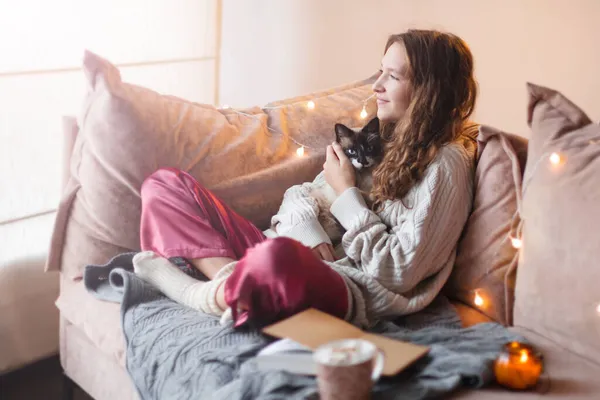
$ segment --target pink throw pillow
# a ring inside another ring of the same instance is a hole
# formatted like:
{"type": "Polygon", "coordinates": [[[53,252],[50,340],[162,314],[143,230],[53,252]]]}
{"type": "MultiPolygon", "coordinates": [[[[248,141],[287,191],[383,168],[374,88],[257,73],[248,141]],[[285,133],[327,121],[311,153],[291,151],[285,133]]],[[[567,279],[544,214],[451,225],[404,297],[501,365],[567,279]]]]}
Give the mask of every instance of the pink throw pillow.
{"type": "Polygon", "coordinates": [[[517,276],[514,324],[529,329],[552,340],[561,346],[591,360],[600,360],[600,227],[600,126],[592,121],[581,109],[559,92],[529,83],[529,110],[528,121],[531,128],[531,137],[523,187],[522,217],[523,221],[523,240],[517,276]]]}
{"type": "Polygon", "coordinates": [[[511,325],[518,251],[513,246],[510,239],[511,230],[519,223],[519,205],[522,177],[527,151],[527,139],[503,132],[491,127],[483,125],[479,129],[478,142],[477,165],[475,175],[475,190],[473,208],[458,245],[456,263],[445,290],[449,296],[477,309],[494,320],[506,325],[511,325]]]}

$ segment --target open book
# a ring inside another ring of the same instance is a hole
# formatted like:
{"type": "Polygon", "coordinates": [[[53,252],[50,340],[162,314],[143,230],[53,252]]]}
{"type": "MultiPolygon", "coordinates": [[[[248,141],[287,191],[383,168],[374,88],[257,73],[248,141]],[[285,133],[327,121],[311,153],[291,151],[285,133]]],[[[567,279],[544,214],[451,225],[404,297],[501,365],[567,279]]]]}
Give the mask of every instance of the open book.
{"type": "Polygon", "coordinates": [[[316,365],[312,360],[312,352],[321,345],[335,340],[346,339],[365,339],[375,344],[384,354],[384,359],[383,375],[388,376],[396,375],[428,352],[428,347],[405,342],[366,332],[342,320],[315,309],[308,309],[284,320],[263,328],[263,333],[281,339],[267,346],[257,355],[256,360],[260,368],[273,368],[300,374],[316,375],[316,365]]]}
{"type": "Polygon", "coordinates": [[[267,346],[258,353],[255,360],[260,369],[273,369],[285,371],[292,373],[304,375],[316,375],[316,365],[311,357],[313,353],[311,349],[289,338],[285,338],[276,341],[267,346]]]}

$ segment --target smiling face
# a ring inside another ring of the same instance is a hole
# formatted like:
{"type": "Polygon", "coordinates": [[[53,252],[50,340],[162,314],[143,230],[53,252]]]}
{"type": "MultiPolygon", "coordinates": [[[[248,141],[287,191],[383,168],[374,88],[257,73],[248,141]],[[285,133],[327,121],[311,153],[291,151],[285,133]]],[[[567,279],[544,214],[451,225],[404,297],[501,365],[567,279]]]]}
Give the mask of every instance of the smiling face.
{"type": "Polygon", "coordinates": [[[376,93],[378,110],[377,115],[382,122],[396,122],[403,118],[407,110],[410,103],[410,66],[407,54],[404,45],[398,42],[394,42],[387,50],[382,60],[380,73],[378,78],[373,85],[373,91],[376,93]]]}

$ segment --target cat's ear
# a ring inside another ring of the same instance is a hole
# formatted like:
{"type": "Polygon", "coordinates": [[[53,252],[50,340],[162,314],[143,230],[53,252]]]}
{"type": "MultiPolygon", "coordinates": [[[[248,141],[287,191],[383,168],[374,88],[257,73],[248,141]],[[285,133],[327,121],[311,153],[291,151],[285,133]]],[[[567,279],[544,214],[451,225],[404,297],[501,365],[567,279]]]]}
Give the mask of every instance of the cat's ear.
{"type": "Polygon", "coordinates": [[[376,117],[369,121],[369,122],[364,128],[365,131],[371,133],[379,133],[380,125],[378,117],[376,117]]]}
{"type": "Polygon", "coordinates": [[[343,138],[352,138],[354,135],[354,131],[342,124],[336,122],[335,127],[336,140],[339,144],[343,138]]]}

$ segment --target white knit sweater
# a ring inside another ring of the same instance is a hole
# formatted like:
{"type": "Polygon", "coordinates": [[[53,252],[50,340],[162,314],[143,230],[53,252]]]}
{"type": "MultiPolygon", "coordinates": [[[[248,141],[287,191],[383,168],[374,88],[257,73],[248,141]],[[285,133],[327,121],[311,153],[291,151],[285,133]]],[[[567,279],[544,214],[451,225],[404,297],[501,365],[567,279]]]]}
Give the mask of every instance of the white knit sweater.
{"type": "MultiPolygon", "coordinates": [[[[473,193],[474,152],[465,148],[462,143],[456,142],[443,147],[427,169],[421,182],[413,187],[402,201],[398,200],[385,202],[383,211],[376,213],[369,209],[357,188],[351,188],[342,193],[331,206],[331,211],[346,230],[342,240],[343,251],[347,257],[328,264],[343,276],[349,289],[349,296],[352,306],[347,319],[360,326],[367,326],[379,318],[391,318],[419,311],[428,305],[437,295],[449,276],[455,260],[457,242],[471,210],[473,193]]],[[[321,173],[314,182],[295,186],[287,190],[278,214],[273,217],[272,226],[277,235],[291,237],[311,248],[323,242],[331,242],[317,220],[318,210],[316,203],[308,194],[308,187],[325,178],[321,173]]]]}

